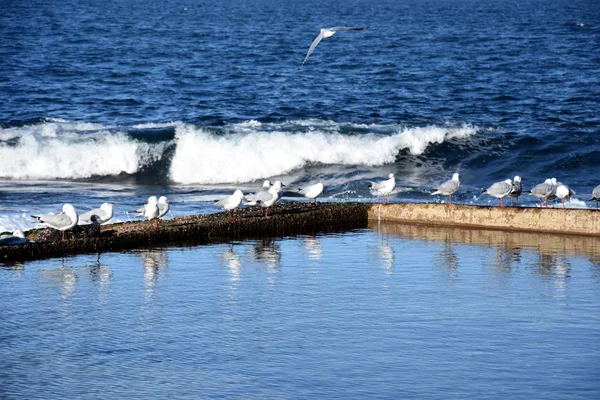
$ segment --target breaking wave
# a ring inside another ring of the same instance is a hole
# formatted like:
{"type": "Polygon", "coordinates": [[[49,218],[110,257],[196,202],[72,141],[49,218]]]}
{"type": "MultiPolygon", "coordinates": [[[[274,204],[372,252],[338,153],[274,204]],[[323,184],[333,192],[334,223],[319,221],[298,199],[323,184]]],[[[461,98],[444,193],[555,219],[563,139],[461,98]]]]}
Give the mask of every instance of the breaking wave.
{"type": "Polygon", "coordinates": [[[291,172],[309,165],[357,165],[376,166],[393,163],[401,151],[408,151],[414,155],[421,155],[431,144],[464,139],[476,134],[479,128],[470,125],[410,127],[391,125],[342,124],[329,121],[309,120],[293,121],[277,124],[252,121],[218,127],[200,127],[180,122],[135,125],[130,127],[115,127],[86,123],[77,123],[61,120],[47,120],[37,124],[0,129],[0,177],[12,179],[80,179],[111,176],[117,179],[121,175],[130,176],[150,171],[176,183],[187,184],[208,184],[249,182],[291,172]]]}

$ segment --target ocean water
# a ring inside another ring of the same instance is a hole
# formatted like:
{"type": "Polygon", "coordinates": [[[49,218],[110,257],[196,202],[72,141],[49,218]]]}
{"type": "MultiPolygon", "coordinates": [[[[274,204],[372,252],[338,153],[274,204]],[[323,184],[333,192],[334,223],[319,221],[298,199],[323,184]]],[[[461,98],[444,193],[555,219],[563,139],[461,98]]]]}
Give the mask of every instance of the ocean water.
{"type": "Polygon", "coordinates": [[[225,398],[264,399],[348,398],[411,399],[463,398],[494,399],[591,399],[600,396],[600,321],[599,316],[600,252],[595,239],[587,239],[376,224],[369,229],[342,234],[277,238],[206,246],[154,248],[129,252],[86,255],[0,267],[0,287],[4,301],[0,321],[0,397],[4,399],[225,398]]]}
{"type": "MultiPolygon", "coordinates": [[[[462,183],[454,201],[469,204],[496,204],[480,192],[494,182],[521,175],[525,190],[552,176],[576,190],[569,207],[595,207],[590,192],[600,181],[600,12],[597,0],[347,0],[343,1],[235,0],[0,1],[0,231],[38,227],[29,215],[59,211],[67,201],[82,213],[108,200],[115,203],[115,222],[133,218],[123,212],[136,208],[150,195],[167,195],[173,203],[168,217],[218,211],[212,202],[238,189],[254,192],[266,178],[287,184],[282,201],[304,201],[295,189],[319,180],[326,186],[321,201],[377,201],[366,186],[394,172],[398,181],[392,202],[442,202],[429,191],[458,171],[462,183]],[[319,29],[338,25],[368,27],[361,31],[340,32],[320,43],[304,67],[299,67],[319,29]]],[[[276,238],[205,246],[154,248],[0,265],[0,399],[231,398],[372,398],[583,399],[600,398],[599,246],[596,239],[375,224],[364,230],[333,235],[276,238]]],[[[521,206],[537,206],[526,194],[520,200],[521,206]]]]}
{"type": "MultiPolygon", "coordinates": [[[[463,185],[455,200],[464,203],[487,204],[496,200],[480,193],[493,182],[521,175],[525,189],[554,176],[577,191],[572,206],[589,207],[590,191],[600,183],[600,95],[600,14],[595,0],[493,1],[484,0],[398,1],[202,1],[35,1],[2,3],[0,29],[0,231],[34,226],[28,214],[57,211],[67,201],[83,212],[109,199],[117,204],[116,220],[128,220],[122,211],[135,207],[152,194],[165,194],[178,203],[172,215],[216,211],[211,202],[237,189],[254,191],[264,179],[280,179],[292,189],[283,199],[295,200],[295,186],[317,181],[325,183],[324,200],[373,200],[367,184],[395,172],[399,184],[392,201],[444,201],[430,196],[430,190],[459,171],[463,185]],[[299,65],[320,28],[338,25],[369,27],[365,30],[341,32],[321,42],[303,68],[299,65]]],[[[535,205],[533,199],[523,196],[523,205],[535,205]]]]}

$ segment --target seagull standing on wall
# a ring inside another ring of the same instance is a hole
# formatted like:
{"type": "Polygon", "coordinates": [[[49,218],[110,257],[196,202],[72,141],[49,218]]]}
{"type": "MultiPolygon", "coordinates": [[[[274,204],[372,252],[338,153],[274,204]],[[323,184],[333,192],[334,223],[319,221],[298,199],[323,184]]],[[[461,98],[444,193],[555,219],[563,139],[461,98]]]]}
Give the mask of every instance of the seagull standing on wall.
{"type": "Polygon", "coordinates": [[[380,196],[385,198],[385,203],[389,202],[389,197],[391,193],[392,193],[396,186],[395,175],[392,173],[389,174],[389,179],[384,181],[376,182],[372,182],[368,187],[375,195],[380,196]]]}
{"type": "Polygon", "coordinates": [[[457,192],[460,186],[460,181],[458,173],[454,173],[451,179],[443,183],[430,194],[433,195],[442,195],[447,196],[450,204],[452,204],[452,195],[457,192]]]}
{"type": "Polygon", "coordinates": [[[310,47],[301,66],[303,66],[313,52],[316,47],[320,42],[324,38],[329,38],[333,36],[337,31],[348,30],[363,30],[369,27],[347,27],[337,26],[339,27],[325,28],[320,30],[320,34],[315,38],[310,47]]]}

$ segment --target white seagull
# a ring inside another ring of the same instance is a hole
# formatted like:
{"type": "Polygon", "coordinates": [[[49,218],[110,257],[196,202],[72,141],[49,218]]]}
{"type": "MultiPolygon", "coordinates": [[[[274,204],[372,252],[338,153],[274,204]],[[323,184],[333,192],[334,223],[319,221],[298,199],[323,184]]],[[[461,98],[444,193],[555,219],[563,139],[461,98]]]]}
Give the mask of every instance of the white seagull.
{"type": "Polygon", "coordinates": [[[544,199],[546,203],[546,209],[548,206],[548,199],[553,198],[556,188],[553,184],[552,179],[548,178],[542,183],[537,185],[528,192],[532,196],[536,197],[540,199],[540,207],[543,206],[544,199]]]}
{"type": "Polygon", "coordinates": [[[598,202],[600,202],[600,184],[593,189],[592,195],[592,199],[589,201],[596,201],[597,205],[597,209],[598,207],[598,202]]]}
{"type": "Polygon", "coordinates": [[[19,229],[14,231],[13,230],[12,234],[6,234],[0,235],[0,246],[13,245],[21,245],[26,243],[28,239],[26,239],[23,231],[19,229]]]}
{"type": "Polygon", "coordinates": [[[258,192],[250,194],[244,197],[244,199],[248,202],[247,206],[253,206],[257,205],[256,201],[260,198],[261,195],[264,196],[264,194],[268,193],[272,185],[270,181],[269,180],[265,180],[262,187],[261,188],[258,192]]]}
{"type": "Polygon", "coordinates": [[[374,192],[377,196],[381,196],[386,198],[386,204],[389,200],[389,195],[392,193],[396,186],[395,175],[392,173],[389,174],[389,179],[384,181],[377,182],[373,182],[368,186],[370,190],[374,192]]]}
{"type": "Polygon", "coordinates": [[[101,224],[109,221],[113,216],[113,203],[105,202],[98,208],[87,212],[79,216],[79,225],[89,225],[95,222],[101,224]],[[92,221],[92,216],[95,215],[97,220],[92,221]]]}
{"type": "Polygon", "coordinates": [[[41,223],[48,227],[61,231],[61,238],[64,242],[65,238],[65,231],[71,229],[78,224],[78,215],[74,208],[71,204],[65,203],[62,208],[62,212],[57,214],[46,214],[38,216],[31,216],[36,219],[41,223]]]}
{"type": "Polygon", "coordinates": [[[138,216],[142,216],[148,220],[148,221],[155,220],[155,228],[158,228],[158,219],[159,213],[158,200],[156,196],[150,196],[143,206],[136,210],[130,212],[138,213],[138,216]]]}
{"type": "Polygon", "coordinates": [[[316,198],[320,196],[323,192],[324,188],[324,186],[322,183],[318,183],[311,186],[304,188],[305,189],[299,188],[298,191],[300,191],[307,199],[308,197],[308,203],[310,204],[311,199],[316,201],[316,198]]]}
{"type": "Polygon", "coordinates": [[[518,197],[521,195],[522,191],[522,186],[521,177],[519,176],[515,176],[513,180],[512,187],[513,185],[511,192],[510,191],[509,196],[511,199],[511,206],[512,204],[512,199],[514,198],[516,199],[516,203],[518,206],[518,197]]]}
{"type": "Polygon", "coordinates": [[[319,35],[315,38],[310,47],[301,66],[303,66],[313,52],[316,47],[320,42],[324,38],[329,38],[333,36],[337,31],[350,30],[363,30],[369,27],[345,27],[339,26],[337,27],[327,28],[321,29],[319,35]]]}
{"type": "Polygon", "coordinates": [[[509,179],[505,179],[507,180],[501,182],[497,182],[493,184],[485,190],[484,189],[483,193],[497,198],[499,203],[499,207],[503,207],[503,198],[511,193],[513,189],[513,182],[509,179]]]}
{"type": "MultiPolygon", "coordinates": [[[[260,191],[255,194],[255,199],[247,205],[257,205],[263,207],[263,216],[268,219],[268,208],[275,204],[281,198],[283,184],[279,181],[276,181],[271,187],[268,192],[260,191]]],[[[245,200],[249,199],[245,196],[245,200]]]]}
{"type": "Polygon", "coordinates": [[[167,198],[166,196],[161,196],[158,200],[157,204],[159,209],[159,213],[158,218],[162,218],[169,211],[170,207],[170,202],[167,198]]]}
{"type": "Polygon", "coordinates": [[[440,195],[448,196],[449,200],[449,204],[452,204],[452,200],[451,198],[453,194],[457,192],[460,186],[459,173],[454,173],[451,180],[446,181],[443,183],[430,194],[433,195],[437,195],[442,194],[440,195]]]}
{"type": "Polygon", "coordinates": [[[562,184],[563,183],[558,182],[555,192],[556,197],[560,199],[563,205],[563,208],[566,208],[565,204],[565,200],[570,200],[571,196],[576,193],[566,185],[562,184]]]}
{"type": "Polygon", "coordinates": [[[232,218],[233,210],[240,206],[241,202],[244,197],[242,190],[236,190],[232,195],[225,198],[216,202],[215,205],[228,212],[228,216],[231,221],[232,218]]]}

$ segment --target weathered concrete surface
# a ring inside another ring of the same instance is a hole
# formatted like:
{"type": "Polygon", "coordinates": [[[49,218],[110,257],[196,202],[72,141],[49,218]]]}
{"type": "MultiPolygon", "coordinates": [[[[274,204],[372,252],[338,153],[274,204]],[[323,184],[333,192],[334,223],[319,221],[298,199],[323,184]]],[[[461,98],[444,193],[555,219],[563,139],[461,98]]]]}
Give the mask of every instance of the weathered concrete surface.
{"type": "Polygon", "coordinates": [[[180,242],[195,244],[210,243],[268,236],[282,236],[298,234],[308,234],[366,228],[367,224],[367,211],[370,204],[362,203],[318,203],[312,206],[305,203],[288,203],[273,207],[269,218],[263,218],[261,209],[254,208],[236,210],[234,221],[229,219],[225,213],[186,216],[161,221],[158,229],[153,228],[154,222],[128,222],[100,226],[99,229],[78,229],[67,234],[67,240],[60,242],[60,232],[47,229],[26,231],[26,239],[36,241],[20,246],[8,246],[0,247],[0,262],[40,259],[76,254],[119,250],[137,248],[152,245],[180,242]]]}
{"type": "Polygon", "coordinates": [[[396,221],[416,224],[497,229],[515,231],[522,231],[595,236],[600,236],[600,212],[595,210],[575,209],[559,209],[508,207],[499,207],[438,204],[374,204],[369,210],[369,220],[396,221]]]}
{"type": "Polygon", "coordinates": [[[401,222],[391,222],[370,220],[368,228],[374,231],[403,238],[451,243],[457,243],[482,245],[510,251],[528,248],[542,254],[570,254],[587,255],[600,264],[600,237],[590,236],[583,236],[517,231],[494,230],[478,228],[461,228],[440,226],[409,224],[401,222]]]}

